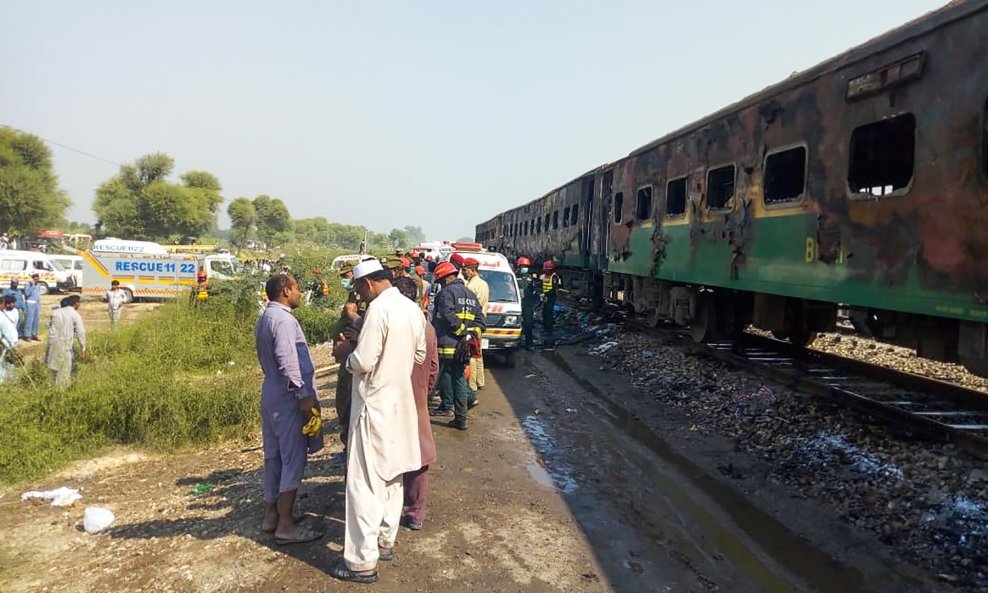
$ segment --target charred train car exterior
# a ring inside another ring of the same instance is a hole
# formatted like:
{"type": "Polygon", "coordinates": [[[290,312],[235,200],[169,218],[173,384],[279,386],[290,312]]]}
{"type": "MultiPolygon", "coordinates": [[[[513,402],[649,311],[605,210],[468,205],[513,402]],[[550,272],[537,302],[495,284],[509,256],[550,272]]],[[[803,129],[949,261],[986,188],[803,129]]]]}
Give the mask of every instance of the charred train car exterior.
{"type": "Polygon", "coordinates": [[[691,327],[696,340],[711,339],[735,332],[749,323],[801,344],[834,325],[839,306],[848,310],[854,326],[883,340],[915,347],[921,356],[960,362],[981,375],[988,375],[988,69],[988,1],[978,0],[950,5],[728,107],[477,226],[477,240],[512,255],[556,260],[598,298],[620,299],[655,322],[668,319],[691,327]]]}

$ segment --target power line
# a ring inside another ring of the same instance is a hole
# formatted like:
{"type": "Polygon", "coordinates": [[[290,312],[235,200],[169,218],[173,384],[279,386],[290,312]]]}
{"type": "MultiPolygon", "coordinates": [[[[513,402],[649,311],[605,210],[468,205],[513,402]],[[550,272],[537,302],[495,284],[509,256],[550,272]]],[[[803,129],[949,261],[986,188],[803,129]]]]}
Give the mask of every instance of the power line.
{"type": "Polygon", "coordinates": [[[10,130],[24,134],[34,135],[45,142],[52,145],[64,148],[100,161],[102,161],[117,166],[122,166],[122,164],[116,162],[99,156],[80,149],[75,148],[59,142],[42,137],[36,134],[33,134],[5,124],[0,124],[0,127],[6,128],[10,130]]]}

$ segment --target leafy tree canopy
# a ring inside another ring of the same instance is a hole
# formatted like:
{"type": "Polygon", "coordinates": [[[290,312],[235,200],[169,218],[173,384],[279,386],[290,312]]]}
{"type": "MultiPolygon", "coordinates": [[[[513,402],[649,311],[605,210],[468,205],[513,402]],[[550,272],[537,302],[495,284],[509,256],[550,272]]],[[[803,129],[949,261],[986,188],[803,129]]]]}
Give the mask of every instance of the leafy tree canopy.
{"type": "Polygon", "coordinates": [[[56,226],[64,221],[64,214],[70,204],[67,194],[59,189],[49,150],[39,137],[0,127],[0,231],[16,234],[30,234],[39,229],[56,226]]]}
{"type": "Polygon", "coordinates": [[[214,175],[203,171],[190,171],[180,176],[180,184],[167,181],[174,169],[174,160],[162,153],[153,153],[137,159],[133,164],[123,165],[119,174],[104,182],[97,190],[93,208],[103,234],[130,239],[160,240],[172,236],[200,236],[215,226],[216,216],[223,199],[219,192],[223,189],[214,175]]]}

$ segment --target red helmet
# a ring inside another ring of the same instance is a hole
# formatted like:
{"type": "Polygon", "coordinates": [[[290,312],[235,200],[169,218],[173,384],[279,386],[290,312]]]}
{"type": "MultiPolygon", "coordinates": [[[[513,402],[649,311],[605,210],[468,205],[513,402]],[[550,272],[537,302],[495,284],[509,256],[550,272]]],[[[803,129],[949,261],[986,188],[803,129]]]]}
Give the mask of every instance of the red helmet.
{"type": "Polygon", "coordinates": [[[475,268],[479,267],[479,261],[471,257],[472,258],[467,258],[463,260],[462,265],[464,267],[471,267],[475,268]]]}
{"type": "Polygon", "coordinates": [[[417,250],[413,250],[409,252],[409,257],[415,259],[419,258],[420,254],[417,250]]]}
{"type": "Polygon", "coordinates": [[[401,261],[401,266],[405,268],[411,266],[411,262],[408,258],[402,257],[400,261],[401,261]]]}
{"type": "Polygon", "coordinates": [[[518,266],[530,266],[531,262],[529,258],[523,256],[518,258],[517,263],[518,266]]]}
{"type": "Polygon", "coordinates": [[[425,260],[430,262],[433,261],[433,257],[430,253],[425,256],[425,260]]]}
{"type": "Polygon", "coordinates": [[[544,270],[549,271],[555,269],[556,265],[555,264],[552,260],[547,260],[547,261],[543,263],[542,268],[544,270]]]}
{"type": "Polygon", "coordinates": [[[451,256],[449,261],[457,267],[457,268],[462,267],[464,261],[464,257],[458,253],[453,253],[451,256]]]}
{"type": "Polygon", "coordinates": [[[448,262],[443,262],[438,265],[433,272],[434,279],[439,280],[445,277],[458,272],[457,268],[452,263],[448,262]]]}

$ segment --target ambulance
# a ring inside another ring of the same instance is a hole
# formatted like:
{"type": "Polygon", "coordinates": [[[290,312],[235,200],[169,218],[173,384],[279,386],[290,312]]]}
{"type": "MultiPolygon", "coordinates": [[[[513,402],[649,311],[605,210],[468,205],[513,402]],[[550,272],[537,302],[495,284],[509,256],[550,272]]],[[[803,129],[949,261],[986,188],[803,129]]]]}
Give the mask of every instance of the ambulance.
{"type": "Polygon", "coordinates": [[[478,269],[480,276],[488,283],[490,296],[485,317],[486,328],[482,337],[482,348],[486,351],[503,355],[507,365],[512,368],[515,364],[516,353],[521,343],[521,296],[516,277],[508,259],[502,254],[486,250],[479,243],[451,243],[449,252],[442,259],[448,262],[457,253],[462,257],[476,259],[479,263],[478,269]]]}
{"type": "Polygon", "coordinates": [[[114,280],[118,280],[126,302],[142,299],[163,299],[187,296],[197,285],[197,275],[202,268],[208,280],[232,280],[239,272],[240,264],[231,254],[203,255],[169,253],[156,243],[136,241],[115,241],[107,240],[94,242],[93,249],[82,252],[83,262],[83,295],[102,296],[114,280]]]}
{"type": "Polygon", "coordinates": [[[4,289],[9,285],[11,280],[16,279],[21,286],[32,279],[32,275],[36,273],[39,275],[39,285],[41,294],[46,294],[67,289],[68,275],[56,269],[52,264],[47,254],[33,251],[11,250],[0,250],[0,283],[4,289]]]}

